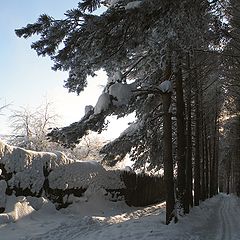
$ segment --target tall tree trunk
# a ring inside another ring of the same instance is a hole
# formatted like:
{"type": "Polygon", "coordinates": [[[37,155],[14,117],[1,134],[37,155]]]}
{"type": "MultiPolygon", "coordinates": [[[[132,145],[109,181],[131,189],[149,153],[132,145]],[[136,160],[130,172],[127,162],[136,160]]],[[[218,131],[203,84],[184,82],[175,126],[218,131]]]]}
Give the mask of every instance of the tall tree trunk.
{"type": "MultiPolygon", "coordinates": [[[[218,116],[218,111],[217,100],[216,101],[216,109],[214,121],[214,164],[215,162],[214,171],[214,186],[213,193],[215,196],[218,192],[218,161],[219,141],[219,132],[218,127],[219,129],[218,116]]],[[[217,98],[217,96],[215,97],[217,98]]]]}
{"type": "Polygon", "coordinates": [[[202,161],[201,166],[202,164],[201,169],[201,200],[205,200],[206,198],[206,182],[205,184],[206,178],[206,164],[205,147],[205,138],[203,129],[204,129],[203,121],[202,120],[201,142],[201,151],[202,161]]]}
{"type": "MultiPolygon", "coordinates": [[[[173,165],[172,148],[172,114],[170,110],[171,104],[171,97],[172,93],[171,92],[167,92],[162,94],[163,112],[163,151],[164,173],[164,178],[166,190],[166,224],[169,224],[173,218],[175,214],[174,211],[175,206],[174,187],[173,165]]],[[[164,75],[165,80],[166,80],[170,79],[171,73],[171,62],[169,61],[166,68],[164,75]]]]}
{"type": "Polygon", "coordinates": [[[200,123],[199,104],[199,86],[197,78],[195,81],[195,147],[194,170],[194,205],[197,206],[199,205],[200,195],[201,191],[200,186],[200,123]]]}
{"type": "MultiPolygon", "coordinates": [[[[215,161],[214,163],[215,158],[213,157],[214,153],[214,145],[213,136],[211,136],[210,135],[208,144],[209,152],[210,163],[209,166],[210,166],[209,173],[210,182],[209,191],[209,196],[212,197],[213,197],[214,193],[213,194],[214,186],[214,169],[215,161]]],[[[213,135],[212,131],[211,130],[210,128],[211,135],[213,135]]]]}
{"type": "Polygon", "coordinates": [[[193,187],[192,180],[193,175],[192,172],[192,100],[191,102],[192,96],[192,81],[190,69],[190,57],[188,53],[187,58],[187,68],[189,72],[189,75],[187,81],[187,91],[186,98],[187,108],[186,106],[187,114],[187,143],[186,162],[186,203],[187,201],[185,212],[189,214],[189,206],[193,207],[193,198],[192,191],[193,187]]]}
{"type": "Polygon", "coordinates": [[[217,96],[215,96],[216,100],[215,101],[215,108],[212,126],[213,126],[212,135],[212,140],[213,146],[211,170],[210,185],[210,197],[214,196],[218,191],[217,188],[218,190],[218,151],[218,107],[217,96]]]}
{"type": "Polygon", "coordinates": [[[178,169],[177,174],[178,172],[177,179],[177,197],[180,203],[180,204],[184,211],[185,214],[186,210],[186,177],[186,152],[185,148],[186,150],[185,123],[185,106],[183,94],[183,88],[182,84],[183,80],[182,75],[182,70],[179,62],[179,64],[177,68],[177,72],[175,73],[176,81],[176,106],[177,128],[177,163],[178,169]]]}
{"type": "Polygon", "coordinates": [[[171,114],[169,111],[170,103],[171,105],[171,95],[170,93],[166,93],[162,95],[163,103],[163,110],[164,114],[163,119],[163,149],[164,171],[164,176],[166,191],[166,224],[169,224],[174,216],[174,209],[175,205],[174,192],[173,170],[172,146],[172,131],[171,114]]]}
{"type": "Polygon", "coordinates": [[[204,129],[204,124],[203,107],[203,96],[202,81],[200,81],[199,88],[200,92],[199,96],[200,112],[199,110],[200,134],[200,145],[201,151],[200,149],[201,161],[201,169],[200,167],[201,172],[200,176],[201,180],[201,200],[205,200],[206,198],[206,192],[205,177],[206,173],[205,164],[205,146],[204,129]]]}
{"type": "Polygon", "coordinates": [[[206,169],[205,178],[205,190],[206,198],[210,197],[209,196],[209,159],[208,142],[208,138],[209,140],[207,133],[207,129],[206,120],[204,117],[204,136],[205,140],[204,142],[205,148],[204,146],[205,152],[205,163],[206,161],[205,165],[206,167],[205,171],[206,169]]]}

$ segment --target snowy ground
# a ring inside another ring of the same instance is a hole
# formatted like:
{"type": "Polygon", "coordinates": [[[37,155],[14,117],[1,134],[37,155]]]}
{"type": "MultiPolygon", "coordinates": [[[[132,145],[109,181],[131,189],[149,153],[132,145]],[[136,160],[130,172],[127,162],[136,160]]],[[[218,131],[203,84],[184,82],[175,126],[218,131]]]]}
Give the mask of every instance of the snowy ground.
{"type": "Polygon", "coordinates": [[[132,240],[136,239],[161,240],[234,240],[240,239],[240,201],[237,197],[221,194],[202,203],[199,207],[195,207],[188,216],[181,218],[178,224],[164,225],[164,203],[151,206],[144,208],[131,208],[125,205],[124,202],[108,202],[102,194],[98,192],[87,198],[80,198],[72,205],[67,208],[60,211],[56,211],[53,205],[49,202],[32,199],[9,197],[8,200],[7,209],[5,214],[0,214],[0,240],[60,240],[64,239],[71,240],[117,240],[121,239],[132,240]]]}

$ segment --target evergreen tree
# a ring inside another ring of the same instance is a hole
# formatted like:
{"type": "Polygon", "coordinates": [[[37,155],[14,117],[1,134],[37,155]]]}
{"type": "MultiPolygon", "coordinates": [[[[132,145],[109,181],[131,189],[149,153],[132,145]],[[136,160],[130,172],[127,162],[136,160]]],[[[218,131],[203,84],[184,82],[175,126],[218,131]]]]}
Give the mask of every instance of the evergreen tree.
{"type": "MultiPolygon", "coordinates": [[[[186,164],[185,151],[185,134],[185,119],[181,112],[184,108],[184,99],[182,86],[182,69],[179,60],[193,51],[206,49],[206,41],[213,33],[209,27],[210,16],[209,9],[211,3],[205,0],[173,0],[151,0],[133,1],[129,0],[109,1],[103,1],[107,9],[102,15],[95,15],[92,11],[101,6],[101,2],[97,0],[86,0],[79,3],[77,8],[66,12],[65,19],[57,20],[45,14],[41,15],[36,23],[28,25],[15,31],[18,36],[27,38],[35,34],[40,35],[40,39],[33,43],[32,47],[41,56],[49,55],[54,62],[53,70],[69,71],[69,76],[65,83],[65,87],[78,94],[87,86],[87,76],[94,76],[97,70],[104,69],[109,77],[108,82],[95,107],[87,106],[85,115],[80,121],[60,129],[53,129],[49,136],[54,141],[59,142],[68,147],[74,147],[89,130],[100,132],[106,127],[106,116],[113,114],[122,117],[135,111],[137,120],[117,139],[103,148],[101,152],[106,154],[105,159],[114,161],[124,157],[126,153],[131,152],[131,156],[136,162],[136,166],[145,166],[148,162],[152,168],[164,166],[167,189],[167,213],[166,222],[169,223],[174,213],[173,160],[172,145],[172,113],[175,103],[172,104],[172,86],[176,86],[177,96],[177,143],[178,155],[177,159],[178,167],[178,197],[184,206],[184,196],[187,188],[186,181],[190,185],[190,180],[186,180],[185,165],[186,164]]],[[[190,172],[191,165],[188,160],[188,179],[190,172]]],[[[188,159],[192,157],[188,149],[188,159]]]]}

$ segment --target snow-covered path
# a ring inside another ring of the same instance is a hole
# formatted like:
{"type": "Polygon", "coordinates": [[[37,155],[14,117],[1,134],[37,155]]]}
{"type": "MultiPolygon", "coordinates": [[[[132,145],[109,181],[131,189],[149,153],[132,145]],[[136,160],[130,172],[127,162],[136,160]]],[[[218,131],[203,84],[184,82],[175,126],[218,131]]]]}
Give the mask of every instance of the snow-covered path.
{"type": "Polygon", "coordinates": [[[96,199],[91,202],[76,204],[60,212],[51,212],[39,210],[26,217],[20,219],[16,222],[3,225],[0,224],[0,239],[3,240],[91,240],[118,240],[122,239],[131,240],[207,240],[240,240],[240,199],[232,195],[219,194],[219,195],[205,201],[198,206],[193,208],[190,214],[181,218],[177,224],[173,223],[167,226],[164,223],[165,214],[164,211],[164,204],[159,204],[144,208],[131,208],[122,203],[111,203],[96,199]]]}
{"type": "Polygon", "coordinates": [[[240,202],[238,198],[230,195],[223,195],[223,194],[219,196],[218,202],[213,207],[214,211],[212,215],[208,220],[199,230],[199,240],[205,240],[207,236],[209,240],[240,240],[240,202]]]}

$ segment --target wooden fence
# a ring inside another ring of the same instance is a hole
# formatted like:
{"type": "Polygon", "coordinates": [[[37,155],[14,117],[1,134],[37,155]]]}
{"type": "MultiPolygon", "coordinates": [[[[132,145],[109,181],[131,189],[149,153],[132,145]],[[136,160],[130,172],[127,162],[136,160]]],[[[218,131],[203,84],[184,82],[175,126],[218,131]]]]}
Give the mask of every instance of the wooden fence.
{"type": "Polygon", "coordinates": [[[151,176],[144,174],[137,174],[133,172],[122,172],[121,177],[124,182],[126,187],[123,194],[124,194],[126,203],[130,206],[145,206],[159,202],[163,201],[165,198],[165,187],[163,177],[151,176]]]}

